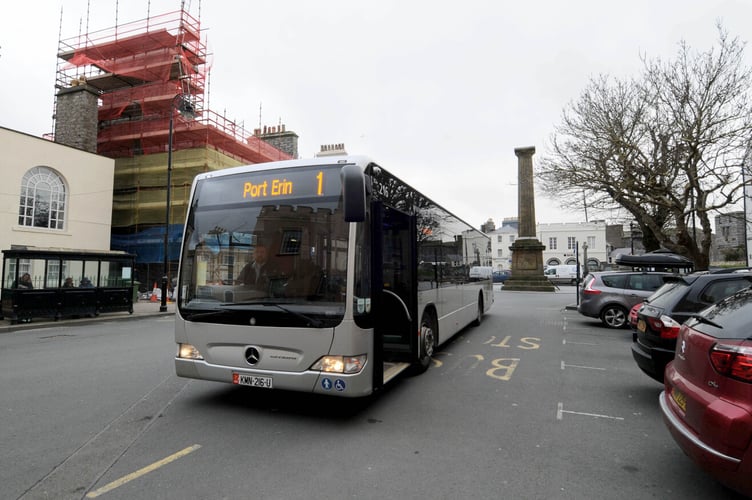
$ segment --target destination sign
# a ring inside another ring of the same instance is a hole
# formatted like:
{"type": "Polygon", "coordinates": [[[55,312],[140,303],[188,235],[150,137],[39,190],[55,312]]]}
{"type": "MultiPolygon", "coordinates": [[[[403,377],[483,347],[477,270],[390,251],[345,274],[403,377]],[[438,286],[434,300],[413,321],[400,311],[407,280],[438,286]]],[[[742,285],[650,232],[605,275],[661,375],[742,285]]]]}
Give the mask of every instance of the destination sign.
{"type": "Polygon", "coordinates": [[[201,204],[213,198],[214,202],[221,200],[227,203],[242,202],[273,201],[277,202],[324,197],[341,196],[341,183],[340,174],[342,165],[324,165],[322,166],[299,167],[245,172],[228,176],[222,176],[210,178],[201,183],[199,198],[201,204]]]}
{"type": "MultiPolygon", "coordinates": [[[[243,197],[260,198],[275,197],[294,194],[294,183],[286,178],[281,179],[275,178],[270,181],[265,179],[262,183],[245,182],[243,188],[243,197]]],[[[317,175],[318,183],[316,194],[323,195],[322,183],[323,179],[323,172],[319,171],[317,175]]]]}

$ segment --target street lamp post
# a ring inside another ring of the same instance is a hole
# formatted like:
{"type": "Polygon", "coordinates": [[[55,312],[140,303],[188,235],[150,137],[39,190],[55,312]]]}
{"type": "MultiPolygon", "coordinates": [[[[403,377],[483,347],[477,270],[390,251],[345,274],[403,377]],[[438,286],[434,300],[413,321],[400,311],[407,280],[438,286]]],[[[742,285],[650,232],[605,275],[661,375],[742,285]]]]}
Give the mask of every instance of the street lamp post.
{"type": "Polygon", "coordinates": [[[630,222],[630,236],[631,248],[630,255],[634,255],[634,222],[630,222]]]}
{"type": "Polygon", "coordinates": [[[169,277],[169,234],[171,203],[171,184],[172,158],[174,127],[174,116],[176,108],[180,114],[188,119],[193,119],[195,116],[195,110],[185,94],[178,94],[173,99],[170,106],[169,115],[168,144],[167,166],[166,197],[165,226],[163,248],[164,257],[163,262],[163,273],[161,291],[161,295],[160,312],[167,312],[167,293],[169,277]]]}
{"type": "Polygon", "coordinates": [[[581,269],[579,255],[579,241],[575,241],[575,248],[576,270],[576,282],[577,280],[576,289],[576,303],[579,307],[580,301],[579,292],[581,277],[581,269]]]}

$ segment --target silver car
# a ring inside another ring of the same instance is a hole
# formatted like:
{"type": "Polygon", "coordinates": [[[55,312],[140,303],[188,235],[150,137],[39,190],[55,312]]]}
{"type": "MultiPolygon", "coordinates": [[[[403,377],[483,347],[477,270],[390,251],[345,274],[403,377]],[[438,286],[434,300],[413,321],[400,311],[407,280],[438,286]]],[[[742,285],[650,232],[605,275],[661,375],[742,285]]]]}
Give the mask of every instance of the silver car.
{"type": "Polygon", "coordinates": [[[580,291],[580,299],[578,307],[578,312],[585,316],[599,318],[608,328],[621,328],[627,325],[627,319],[629,311],[632,307],[651,295],[664,283],[664,277],[673,275],[672,273],[660,272],[605,271],[589,273],[583,280],[583,285],[580,291]]]}

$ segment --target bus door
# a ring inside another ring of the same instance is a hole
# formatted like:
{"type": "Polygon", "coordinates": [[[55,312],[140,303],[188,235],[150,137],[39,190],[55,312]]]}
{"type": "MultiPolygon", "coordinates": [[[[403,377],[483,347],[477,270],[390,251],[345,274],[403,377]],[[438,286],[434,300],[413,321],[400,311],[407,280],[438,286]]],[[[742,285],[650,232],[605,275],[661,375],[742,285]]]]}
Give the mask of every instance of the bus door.
{"type": "MultiPolygon", "coordinates": [[[[373,222],[372,226],[374,233],[372,237],[373,248],[372,269],[374,333],[374,346],[376,367],[386,363],[412,363],[418,359],[417,270],[416,217],[377,202],[372,205],[373,222]]],[[[384,383],[382,370],[374,369],[374,387],[380,387],[384,383]]]]}

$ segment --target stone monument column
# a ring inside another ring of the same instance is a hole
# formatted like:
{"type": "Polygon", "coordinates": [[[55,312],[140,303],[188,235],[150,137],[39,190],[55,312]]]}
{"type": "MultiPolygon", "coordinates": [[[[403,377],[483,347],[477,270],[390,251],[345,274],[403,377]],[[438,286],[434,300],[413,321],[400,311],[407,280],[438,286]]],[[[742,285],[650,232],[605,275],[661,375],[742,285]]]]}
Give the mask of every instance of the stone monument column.
{"type": "Polygon", "coordinates": [[[534,194],[533,169],[532,157],[535,152],[534,147],[515,148],[514,153],[518,158],[518,212],[519,230],[517,238],[510,247],[512,254],[512,273],[509,279],[504,283],[503,290],[520,291],[554,291],[555,287],[543,274],[543,260],[542,253],[545,247],[541,242],[537,240],[536,229],[534,194]]]}

